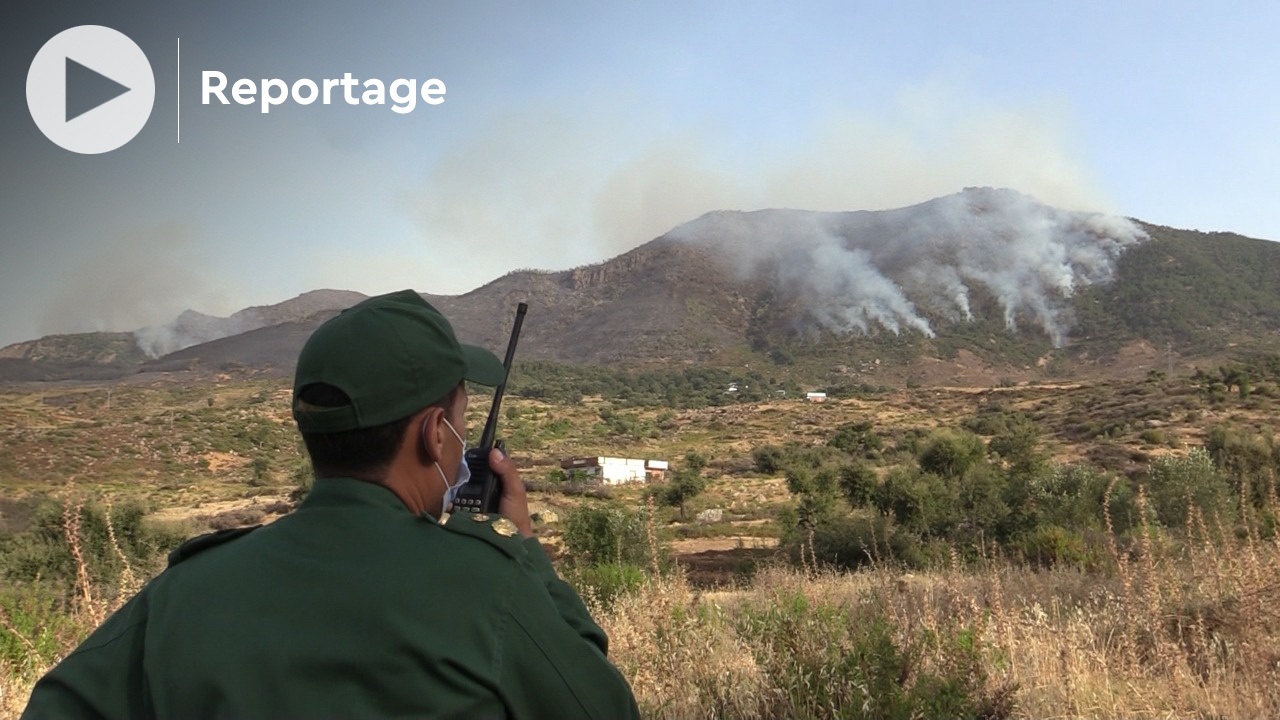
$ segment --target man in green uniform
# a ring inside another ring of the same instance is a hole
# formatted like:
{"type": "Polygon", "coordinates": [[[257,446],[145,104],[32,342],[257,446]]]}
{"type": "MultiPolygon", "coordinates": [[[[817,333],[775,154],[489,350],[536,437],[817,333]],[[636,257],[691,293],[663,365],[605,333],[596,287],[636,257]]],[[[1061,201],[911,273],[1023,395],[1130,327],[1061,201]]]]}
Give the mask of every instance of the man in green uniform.
{"type": "Polygon", "coordinates": [[[417,294],[408,290],[365,300],[318,327],[301,352],[295,377],[293,413],[317,472],[313,489],[294,512],[264,527],[218,533],[188,542],[170,556],[170,565],[37,684],[23,717],[180,718],[270,717],[631,718],[639,715],[628,683],[606,658],[607,639],[573,590],[559,578],[533,534],[525,491],[513,462],[495,449],[489,461],[502,483],[501,518],[445,512],[464,477],[466,381],[495,386],[503,380],[503,365],[489,351],[459,344],[448,321],[417,294]]]}

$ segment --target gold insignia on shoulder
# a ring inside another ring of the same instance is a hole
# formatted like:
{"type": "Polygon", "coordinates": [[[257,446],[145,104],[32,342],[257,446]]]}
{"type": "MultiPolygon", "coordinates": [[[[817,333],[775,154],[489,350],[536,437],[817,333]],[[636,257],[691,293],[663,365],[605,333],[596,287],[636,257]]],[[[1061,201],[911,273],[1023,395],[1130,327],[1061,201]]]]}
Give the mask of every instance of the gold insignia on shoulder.
{"type": "Polygon", "coordinates": [[[494,522],[492,526],[495,532],[504,537],[511,537],[517,534],[518,530],[514,522],[504,517],[494,522]]]}
{"type": "Polygon", "coordinates": [[[489,515],[482,513],[477,513],[472,515],[472,520],[476,522],[489,522],[489,515]]]}
{"type": "Polygon", "coordinates": [[[448,522],[451,517],[451,513],[447,512],[443,512],[439,518],[439,523],[444,524],[448,522]]]}

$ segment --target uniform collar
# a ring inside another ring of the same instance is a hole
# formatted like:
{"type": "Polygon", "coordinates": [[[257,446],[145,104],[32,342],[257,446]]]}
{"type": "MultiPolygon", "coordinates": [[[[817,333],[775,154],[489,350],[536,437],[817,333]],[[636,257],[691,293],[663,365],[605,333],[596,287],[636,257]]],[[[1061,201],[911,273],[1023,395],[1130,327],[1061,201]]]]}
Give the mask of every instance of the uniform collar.
{"type": "MultiPolygon", "coordinates": [[[[347,477],[328,477],[315,479],[310,490],[298,509],[310,508],[359,505],[371,506],[389,510],[408,513],[408,509],[397,495],[390,489],[378,483],[347,477]]],[[[420,517],[438,525],[439,520],[424,511],[420,517]]]]}
{"type": "Polygon", "coordinates": [[[388,488],[377,483],[346,477],[328,477],[315,479],[311,488],[300,507],[330,506],[340,504],[364,504],[408,512],[407,508],[395,493],[388,488]]]}

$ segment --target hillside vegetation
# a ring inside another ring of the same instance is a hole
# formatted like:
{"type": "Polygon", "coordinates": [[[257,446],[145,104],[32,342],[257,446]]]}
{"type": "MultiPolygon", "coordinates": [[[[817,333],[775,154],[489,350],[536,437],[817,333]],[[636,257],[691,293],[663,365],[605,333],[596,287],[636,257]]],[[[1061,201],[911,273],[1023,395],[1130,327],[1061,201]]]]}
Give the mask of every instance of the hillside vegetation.
{"type": "MultiPolygon", "coordinates": [[[[611,656],[631,681],[647,714],[654,717],[1266,717],[1279,715],[1280,537],[1276,533],[1280,356],[1261,357],[1174,376],[1155,370],[1140,379],[974,389],[835,384],[827,403],[807,403],[785,374],[700,368],[661,373],[524,362],[517,366],[499,430],[523,468],[541,535],[564,574],[586,594],[613,640],[611,656]],[[664,485],[600,488],[560,471],[560,457],[599,454],[669,459],[673,469],[664,485]]],[[[43,386],[0,394],[0,666],[0,709],[15,716],[32,681],[162,565],[163,554],[184,536],[211,529],[266,522],[289,510],[309,487],[309,470],[288,416],[288,385],[281,379],[225,376],[195,385],[168,379],[130,385],[43,386]]],[[[474,439],[488,404],[477,394],[467,418],[474,439]]]]}
{"type": "Polygon", "coordinates": [[[1280,243],[1248,238],[1229,233],[1203,233],[1144,224],[1151,239],[1127,251],[1118,262],[1116,283],[1088,289],[1077,304],[1078,334],[1082,339],[1115,347],[1137,336],[1160,347],[1170,344],[1181,354],[1212,353],[1230,345],[1255,349],[1274,349],[1280,322],[1280,243]]]}

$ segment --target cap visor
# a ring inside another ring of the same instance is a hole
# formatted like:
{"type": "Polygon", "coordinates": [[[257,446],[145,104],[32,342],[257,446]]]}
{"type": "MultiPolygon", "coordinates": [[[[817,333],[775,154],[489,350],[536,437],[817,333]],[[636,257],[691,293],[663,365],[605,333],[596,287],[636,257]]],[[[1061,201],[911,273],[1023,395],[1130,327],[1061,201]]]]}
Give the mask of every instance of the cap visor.
{"type": "Polygon", "coordinates": [[[503,384],[506,375],[505,368],[495,355],[486,349],[475,346],[461,345],[462,354],[466,361],[465,380],[488,386],[497,386],[503,384]]]}

